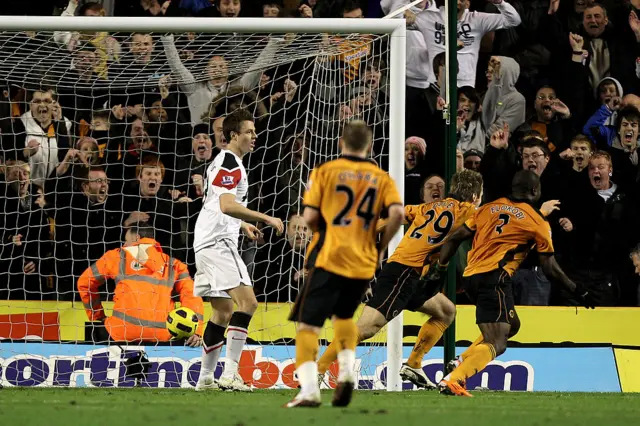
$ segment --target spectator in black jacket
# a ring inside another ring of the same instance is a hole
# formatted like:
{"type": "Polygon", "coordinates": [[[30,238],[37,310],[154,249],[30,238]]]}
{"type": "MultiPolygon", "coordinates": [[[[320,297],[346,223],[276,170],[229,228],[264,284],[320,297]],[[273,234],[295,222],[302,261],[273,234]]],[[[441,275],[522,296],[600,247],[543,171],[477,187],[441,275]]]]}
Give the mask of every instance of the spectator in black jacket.
{"type": "Polygon", "coordinates": [[[55,211],[56,239],[56,274],[58,278],[58,291],[64,300],[78,300],[75,296],[75,281],[87,268],[107,251],[120,246],[121,238],[122,205],[120,197],[110,194],[109,180],[103,168],[98,165],[90,168],[82,167],[74,178],[74,183],[69,192],[56,193],[55,211]]]}
{"type": "MultiPolygon", "coordinates": [[[[589,163],[590,189],[575,188],[576,194],[571,203],[563,204],[561,212],[565,216],[560,220],[565,231],[570,232],[571,242],[570,249],[562,257],[562,267],[570,278],[583,284],[596,299],[599,306],[614,306],[618,304],[620,293],[620,284],[628,283],[630,265],[626,261],[630,249],[636,241],[635,210],[630,198],[611,179],[613,172],[611,157],[607,152],[599,151],[593,154],[589,163]]],[[[557,288],[552,301],[560,305],[574,305],[578,303],[569,295],[557,288]]],[[[622,288],[623,293],[627,293],[629,288],[622,288]]]]}
{"type": "Polygon", "coordinates": [[[124,201],[122,205],[125,217],[123,225],[127,228],[135,223],[148,222],[152,224],[156,234],[154,239],[161,245],[164,251],[184,262],[186,261],[186,240],[189,212],[188,206],[192,200],[176,190],[169,191],[161,186],[163,181],[165,172],[164,165],[156,156],[149,155],[142,158],[140,164],[136,167],[137,185],[137,193],[124,196],[124,201]]]}
{"type": "Polygon", "coordinates": [[[551,154],[557,157],[561,153],[565,151],[569,148],[569,139],[573,134],[570,121],[571,113],[567,105],[558,98],[554,89],[548,85],[544,85],[537,90],[534,103],[535,114],[529,117],[525,123],[517,128],[514,133],[517,135],[530,130],[534,130],[539,132],[545,140],[551,154]]]}
{"type": "Polygon", "coordinates": [[[31,183],[29,165],[22,161],[8,160],[5,166],[5,182],[0,199],[0,234],[1,238],[0,271],[0,300],[38,300],[55,298],[55,292],[48,280],[52,276],[53,256],[53,244],[51,240],[47,213],[44,208],[45,204],[41,189],[31,183]]]}

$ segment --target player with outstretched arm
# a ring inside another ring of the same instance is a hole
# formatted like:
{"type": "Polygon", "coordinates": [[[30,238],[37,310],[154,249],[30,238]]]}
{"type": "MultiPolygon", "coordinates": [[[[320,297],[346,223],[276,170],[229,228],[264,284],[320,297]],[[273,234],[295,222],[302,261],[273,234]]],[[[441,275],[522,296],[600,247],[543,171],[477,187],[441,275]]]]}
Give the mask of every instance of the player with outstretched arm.
{"type": "Polygon", "coordinates": [[[205,187],[203,206],[195,225],[194,248],[197,271],[195,277],[195,295],[210,298],[213,314],[206,327],[203,338],[202,363],[200,375],[195,390],[216,389],[243,391],[251,391],[238,374],[238,363],[246,340],[249,323],[258,305],[246,266],[238,252],[238,241],[240,229],[249,238],[254,240],[260,236],[260,230],[247,222],[262,222],[276,229],[279,236],[285,229],[281,220],[247,208],[248,186],[247,173],[241,159],[254,149],[257,136],[252,115],[244,110],[238,110],[225,118],[223,128],[224,136],[229,143],[227,149],[222,151],[208,167],[204,175],[205,187]],[[214,373],[224,342],[226,329],[227,359],[223,373],[216,383],[214,373]],[[239,308],[234,312],[234,302],[239,308]]]}
{"type": "Polygon", "coordinates": [[[364,121],[351,121],[345,126],[340,143],[342,154],[340,158],[320,165],[312,171],[304,198],[304,220],[315,233],[307,250],[307,268],[309,275],[297,298],[289,319],[297,323],[296,346],[296,370],[301,391],[286,407],[318,407],[322,402],[317,380],[318,368],[316,361],[319,347],[318,336],[327,318],[332,319],[335,336],[339,374],[333,400],[333,406],[346,406],[350,402],[355,384],[355,355],[358,333],[353,316],[393,235],[398,231],[404,216],[404,209],[394,181],[368,158],[372,141],[372,133],[364,121]],[[380,243],[376,246],[376,226],[382,212],[387,212],[388,218],[380,243]]]}
{"type": "Polygon", "coordinates": [[[468,263],[463,275],[467,279],[465,291],[476,306],[476,321],[482,334],[467,351],[461,363],[437,385],[441,393],[452,395],[471,396],[465,388],[466,380],[484,369],[488,363],[506,351],[508,338],[516,333],[520,323],[515,308],[511,278],[531,249],[535,248],[540,257],[540,263],[546,275],[555,280],[574,293],[589,308],[593,307],[592,299],[584,287],[571,281],[564,273],[555,260],[550,226],[541,212],[533,206],[540,199],[541,189],[539,177],[529,170],[521,170],[512,178],[512,196],[498,199],[483,206],[465,224],[452,234],[442,248],[439,260],[431,264],[426,280],[438,281],[443,279],[448,263],[462,241],[473,238],[472,248],[468,255],[468,263]]]}

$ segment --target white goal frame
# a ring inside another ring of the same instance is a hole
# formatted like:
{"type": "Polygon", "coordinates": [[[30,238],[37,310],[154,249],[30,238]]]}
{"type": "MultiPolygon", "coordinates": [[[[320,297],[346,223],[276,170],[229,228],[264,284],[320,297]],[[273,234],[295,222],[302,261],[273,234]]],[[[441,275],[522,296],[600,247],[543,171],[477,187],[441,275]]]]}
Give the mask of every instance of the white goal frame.
{"type": "MultiPolygon", "coordinates": [[[[29,31],[85,31],[128,32],[139,31],[163,33],[182,32],[217,33],[327,33],[332,34],[343,33],[386,34],[390,35],[389,91],[389,174],[395,180],[400,196],[404,199],[404,160],[406,48],[406,21],[402,19],[367,19],[279,18],[275,19],[253,18],[213,18],[135,17],[82,17],[0,16],[0,30],[20,32],[29,31]]],[[[402,364],[403,318],[401,314],[388,324],[387,341],[387,391],[401,391],[403,386],[398,373],[402,364]]],[[[401,229],[390,242],[389,251],[393,252],[402,238],[401,229]]]]}

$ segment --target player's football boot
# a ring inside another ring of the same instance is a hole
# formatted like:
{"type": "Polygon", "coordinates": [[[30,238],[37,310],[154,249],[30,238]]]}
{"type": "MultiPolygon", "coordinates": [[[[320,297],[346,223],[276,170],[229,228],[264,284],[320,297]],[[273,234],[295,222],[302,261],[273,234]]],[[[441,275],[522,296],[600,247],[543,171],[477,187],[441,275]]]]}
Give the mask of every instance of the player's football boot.
{"type": "Polygon", "coordinates": [[[445,369],[445,375],[449,374],[462,363],[462,359],[461,356],[456,356],[455,358],[447,363],[445,369]]]}
{"type": "Polygon", "coordinates": [[[321,404],[321,397],[320,393],[315,394],[303,395],[300,392],[293,400],[284,405],[285,408],[308,407],[306,408],[315,407],[319,407],[321,404]]]}
{"type": "Polygon", "coordinates": [[[196,392],[197,391],[216,390],[220,389],[213,375],[209,375],[205,377],[200,377],[195,387],[196,392]]]}
{"type": "Polygon", "coordinates": [[[459,396],[472,397],[473,395],[468,392],[465,388],[464,384],[459,383],[455,381],[450,380],[446,380],[442,379],[438,384],[438,389],[440,393],[446,395],[459,396]]]}
{"type": "Polygon", "coordinates": [[[353,381],[345,381],[341,382],[338,382],[335,390],[333,396],[332,405],[336,407],[346,407],[351,401],[355,385],[353,381]]]}
{"type": "Polygon", "coordinates": [[[436,385],[432,382],[431,382],[422,369],[416,369],[409,366],[405,362],[402,366],[399,374],[403,381],[408,381],[412,383],[419,388],[423,388],[428,390],[432,390],[436,389],[436,385]]]}
{"type": "Polygon", "coordinates": [[[218,385],[221,390],[229,391],[248,392],[253,392],[252,388],[246,384],[244,382],[240,375],[237,373],[230,378],[228,377],[221,377],[218,381],[218,385]]]}

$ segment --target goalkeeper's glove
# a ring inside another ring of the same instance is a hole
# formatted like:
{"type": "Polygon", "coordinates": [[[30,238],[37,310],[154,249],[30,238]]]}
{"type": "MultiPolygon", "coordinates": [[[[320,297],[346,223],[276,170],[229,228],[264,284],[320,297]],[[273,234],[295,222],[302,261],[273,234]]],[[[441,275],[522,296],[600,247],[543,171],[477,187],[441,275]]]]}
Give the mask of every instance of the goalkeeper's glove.
{"type": "Polygon", "coordinates": [[[420,279],[423,281],[439,281],[443,280],[445,276],[447,271],[448,265],[441,265],[437,260],[431,264],[427,273],[420,279]]]}
{"type": "Polygon", "coordinates": [[[574,294],[577,298],[583,305],[586,309],[595,309],[595,302],[592,294],[588,290],[588,289],[581,284],[576,283],[576,287],[574,291],[574,294]]]}

